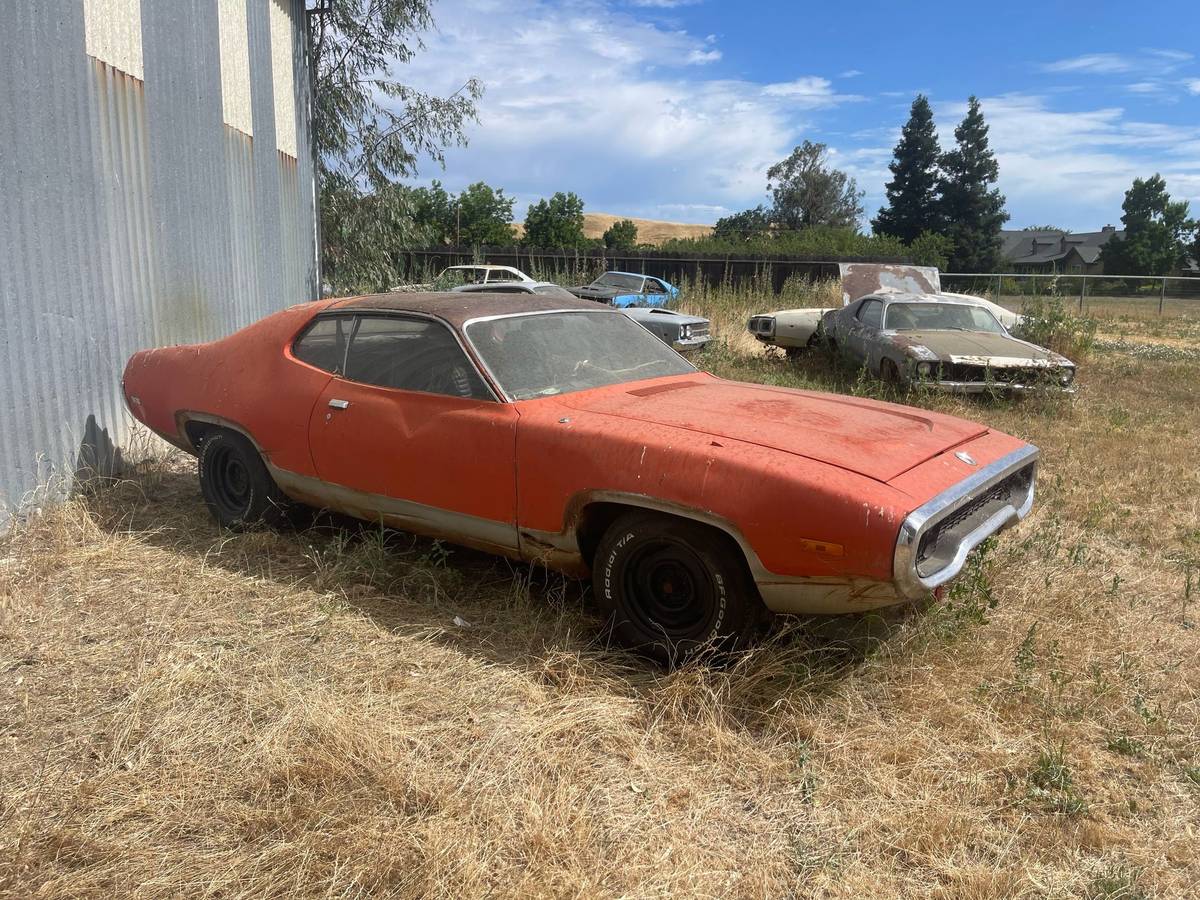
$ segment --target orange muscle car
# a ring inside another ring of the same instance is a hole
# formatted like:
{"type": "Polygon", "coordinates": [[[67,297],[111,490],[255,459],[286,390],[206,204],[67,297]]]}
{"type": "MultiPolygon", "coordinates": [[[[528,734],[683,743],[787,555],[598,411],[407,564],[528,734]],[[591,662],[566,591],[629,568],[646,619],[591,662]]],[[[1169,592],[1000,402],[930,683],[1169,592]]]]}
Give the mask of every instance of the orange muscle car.
{"type": "Polygon", "coordinates": [[[857,398],[727,381],[698,370],[626,316],[594,302],[537,296],[432,293],[381,295],[310,303],[284,310],[219,341],[138,352],[129,360],[122,384],[133,415],[166,440],[198,456],[200,487],[213,516],[229,527],[279,518],[290,504],[312,505],[591,578],[616,640],[669,662],[707,646],[740,647],[750,640],[765,612],[844,614],[920,598],[956,576],[973,546],[1025,516],[1032,506],[1038,449],[976,423],[926,411],[857,398]]]}

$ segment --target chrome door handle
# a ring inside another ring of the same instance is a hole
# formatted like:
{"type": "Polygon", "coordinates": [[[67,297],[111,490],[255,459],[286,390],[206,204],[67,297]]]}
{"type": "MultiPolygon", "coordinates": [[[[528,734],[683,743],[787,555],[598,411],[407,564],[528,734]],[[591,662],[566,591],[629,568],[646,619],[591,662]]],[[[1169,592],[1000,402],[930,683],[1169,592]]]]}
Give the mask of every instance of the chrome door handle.
{"type": "Polygon", "coordinates": [[[328,406],[335,409],[339,409],[343,410],[349,407],[350,405],[349,401],[338,399],[330,399],[328,402],[328,406]]]}

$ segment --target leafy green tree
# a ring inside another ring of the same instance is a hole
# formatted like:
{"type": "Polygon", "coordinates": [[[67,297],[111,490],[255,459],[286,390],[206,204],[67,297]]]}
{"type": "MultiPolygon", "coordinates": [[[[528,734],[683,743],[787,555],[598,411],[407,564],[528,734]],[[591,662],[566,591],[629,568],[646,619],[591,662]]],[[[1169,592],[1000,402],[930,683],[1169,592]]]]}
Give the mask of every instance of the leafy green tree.
{"type": "Polygon", "coordinates": [[[972,95],[969,100],[967,114],[955,130],[956,147],[942,156],[941,203],[945,232],[953,244],[948,263],[952,271],[983,272],[994,270],[1000,263],[1001,229],[1009,217],[1004,208],[1005,198],[993,185],[998,179],[998,164],[988,142],[988,131],[978,99],[972,95]]]}
{"type": "Polygon", "coordinates": [[[854,179],[828,165],[826,145],[805,140],[787,158],[768,169],[768,190],[773,196],[772,221],[783,229],[794,230],[815,226],[824,226],[856,228],[864,212],[861,202],[865,192],[859,190],[854,179]]]}
{"type": "Polygon", "coordinates": [[[415,232],[420,234],[422,243],[433,245],[447,244],[453,241],[455,220],[455,198],[447,192],[438,180],[434,180],[429,187],[412,188],[409,194],[410,207],[415,232]]]}
{"type": "Polygon", "coordinates": [[[603,244],[606,248],[624,250],[632,249],[636,246],[638,229],[635,223],[629,219],[623,219],[615,222],[606,229],[602,236],[603,244]]]}
{"type": "Polygon", "coordinates": [[[508,246],[514,244],[515,238],[511,223],[513,212],[514,198],[506,197],[502,189],[494,189],[483,182],[477,182],[467,187],[456,199],[455,222],[456,242],[461,245],[508,246]]]}
{"type": "Polygon", "coordinates": [[[579,248],[585,246],[583,202],[575,193],[556,192],[550,199],[542,199],[529,207],[524,224],[524,242],[529,246],[543,248],[579,248]]]}
{"type": "Polygon", "coordinates": [[[464,126],[473,119],[483,88],[477,79],[469,79],[449,97],[434,96],[399,82],[393,69],[408,62],[422,49],[421,34],[433,26],[432,0],[338,0],[329,11],[314,17],[312,41],[315,74],[313,131],[322,201],[321,219],[326,278],[338,291],[348,285],[385,287],[397,274],[380,260],[391,257],[391,249],[414,239],[421,233],[412,218],[413,196],[393,184],[394,179],[413,176],[422,155],[442,164],[446,146],[465,144],[464,126]]]}
{"type": "Polygon", "coordinates": [[[927,98],[920,93],[912,103],[909,120],[902,129],[901,138],[894,150],[894,158],[889,167],[893,177],[886,187],[887,205],[881,209],[872,223],[875,233],[895,236],[906,242],[912,242],[925,232],[940,231],[940,208],[938,167],[941,155],[931,108],[927,98]]]}
{"type": "Polygon", "coordinates": [[[753,208],[718,219],[714,226],[713,237],[722,240],[749,240],[766,235],[771,230],[771,212],[761,204],[753,208]]]}
{"type": "Polygon", "coordinates": [[[400,279],[395,263],[397,251],[404,247],[428,242],[428,232],[417,223],[413,190],[398,183],[381,184],[374,192],[364,193],[346,181],[334,180],[327,184],[321,196],[320,212],[323,260],[323,277],[336,293],[365,293],[389,288],[400,279]]]}
{"type": "Polygon", "coordinates": [[[949,260],[949,255],[953,248],[951,240],[948,236],[930,231],[925,231],[908,243],[908,255],[916,265],[936,267],[941,270],[946,270],[949,260]]]}
{"type": "Polygon", "coordinates": [[[1123,237],[1112,237],[1101,250],[1105,274],[1130,275],[1167,275],[1183,265],[1188,254],[1188,245],[1198,224],[1188,218],[1189,206],[1187,201],[1172,201],[1167,191],[1165,181],[1158,173],[1148,179],[1136,179],[1124,197],[1122,221],[1125,233],[1123,237]]]}
{"type": "Polygon", "coordinates": [[[1022,231],[1029,232],[1058,232],[1064,234],[1069,234],[1070,230],[1053,225],[1037,225],[1033,226],[1027,226],[1021,229],[1022,231]]]}

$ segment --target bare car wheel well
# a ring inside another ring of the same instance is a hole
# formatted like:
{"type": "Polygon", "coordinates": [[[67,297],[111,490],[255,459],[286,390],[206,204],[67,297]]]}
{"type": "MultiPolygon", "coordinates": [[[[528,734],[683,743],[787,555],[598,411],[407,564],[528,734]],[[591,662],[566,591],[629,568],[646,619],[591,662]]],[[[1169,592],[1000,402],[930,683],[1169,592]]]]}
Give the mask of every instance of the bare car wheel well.
{"type": "Polygon", "coordinates": [[[184,431],[188,442],[198,453],[205,438],[214,433],[225,429],[218,425],[212,423],[190,420],[184,423],[184,431]]]}
{"type": "Polygon", "coordinates": [[[599,501],[587,504],[581,511],[576,526],[576,537],[582,559],[591,568],[598,548],[606,532],[618,518],[629,513],[637,513],[691,523],[709,530],[721,538],[731,555],[750,573],[750,565],[742,548],[730,533],[710,523],[695,519],[633,504],[599,501]]]}

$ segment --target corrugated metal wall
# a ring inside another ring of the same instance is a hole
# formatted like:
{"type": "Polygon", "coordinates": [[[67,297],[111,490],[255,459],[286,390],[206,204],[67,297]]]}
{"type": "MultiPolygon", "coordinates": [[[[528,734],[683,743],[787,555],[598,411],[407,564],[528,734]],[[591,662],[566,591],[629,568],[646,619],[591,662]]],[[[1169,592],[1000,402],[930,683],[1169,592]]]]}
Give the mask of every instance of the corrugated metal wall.
{"type": "Polygon", "coordinates": [[[292,15],[299,159],[276,150],[269,11],[270,0],[248,0],[248,18],[253,138],[223,123],[218,19],[216,0],[142,0],[143,82],[86,55],[82,3],[75,0],[6,4],[0,74],[0,318],[4,350],[0,368],[0,508],[12,510],[48,479],[64,486],[82,462],[89,464],[96,444],[101,466],[126,439],[130,422],[118,385],[125,360],[138,348],[218,338],[269,312],[318,296],[315,198],[309,136],[309,80],[302,1],[282,0],[292,15]]]}

